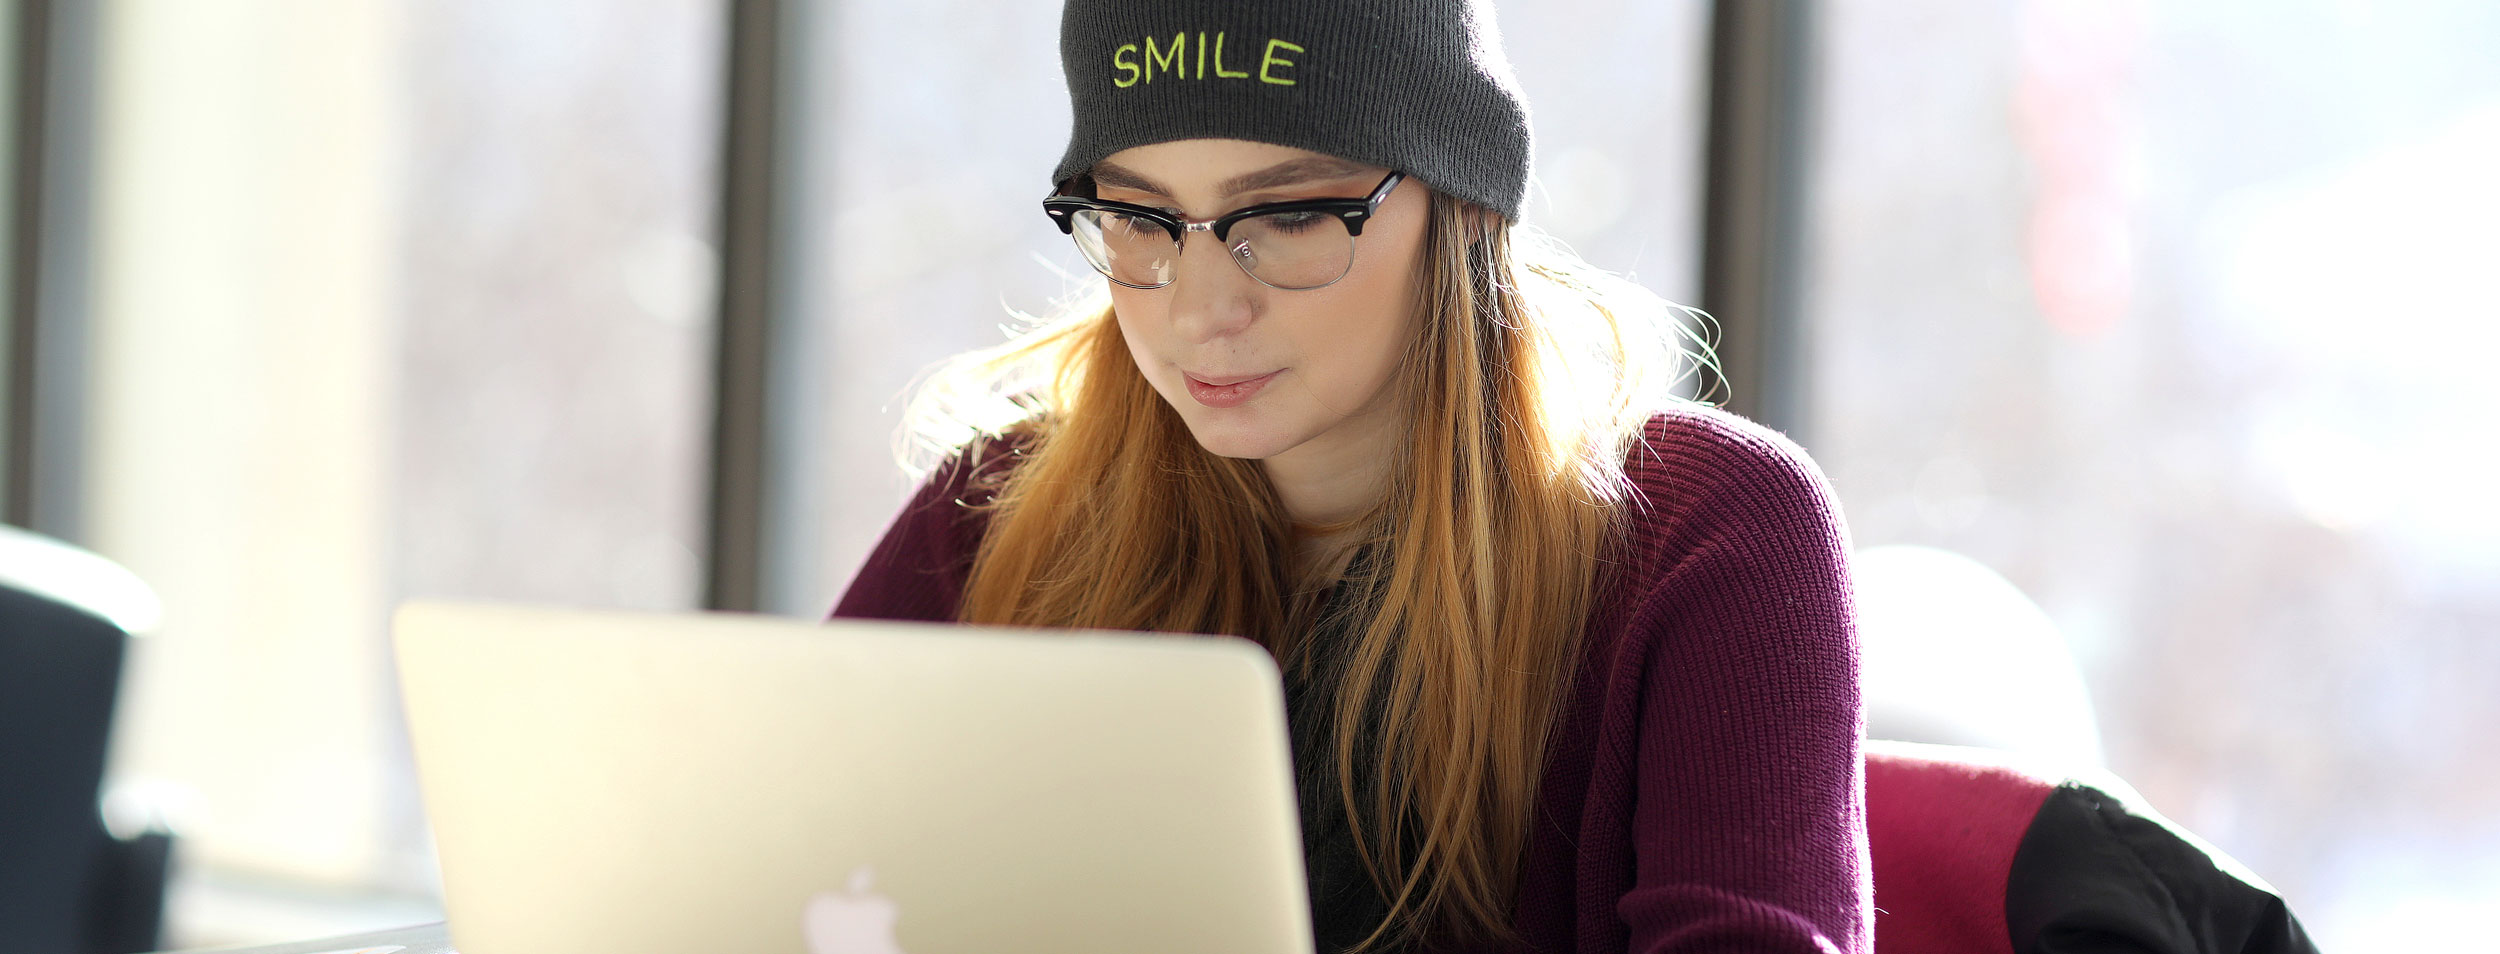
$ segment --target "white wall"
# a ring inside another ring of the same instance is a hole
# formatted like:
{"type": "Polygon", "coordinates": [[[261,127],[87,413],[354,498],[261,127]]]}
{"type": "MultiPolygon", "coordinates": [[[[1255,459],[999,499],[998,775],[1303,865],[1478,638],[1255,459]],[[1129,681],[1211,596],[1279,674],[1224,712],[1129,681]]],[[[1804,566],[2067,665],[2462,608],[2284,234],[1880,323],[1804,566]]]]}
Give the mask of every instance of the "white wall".
{"type": "Polygon", "coordinates": [[[389,198],[396,6],[387,2],[126,0],[108,5],[99,30],[89,467],[82,493],[89,544],[157,586],[167,614],[133,652],[112,769],[118,784],[142,784],[181,828],[180,863],[323,881],[369,877],[377,862],[382,740],[375,682],[382,678],[387,415],[394,328],[388,259],[398,220],[389,198]]]}

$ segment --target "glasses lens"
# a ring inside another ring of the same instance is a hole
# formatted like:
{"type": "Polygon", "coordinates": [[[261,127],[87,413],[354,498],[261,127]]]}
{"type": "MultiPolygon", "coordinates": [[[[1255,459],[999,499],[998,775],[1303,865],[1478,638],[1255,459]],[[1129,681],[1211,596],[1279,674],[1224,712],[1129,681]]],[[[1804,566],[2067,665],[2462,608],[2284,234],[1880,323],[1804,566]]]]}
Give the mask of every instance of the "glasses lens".
{"type": "Polygon", "coordinates": [[[1276,212],[1238,220],[1229,230],[1227,243],[1244,268],[1261,281],[1278,289],[1306,289],[1327,285],[1346,275],[1353,256],[1353,238],[1339,216],[1318,212],[1276,212]]]}
{"type": "Polygon", "coordinates": [[[1071,233],[1082,252],[1097,269],[1115,280],[1135,286],[1148,287],[1159,286],[1170,282],[1179,249],[1169,232],[1153,221],[1107,210],[1086,209],[1076,212],[1071,233]]]}

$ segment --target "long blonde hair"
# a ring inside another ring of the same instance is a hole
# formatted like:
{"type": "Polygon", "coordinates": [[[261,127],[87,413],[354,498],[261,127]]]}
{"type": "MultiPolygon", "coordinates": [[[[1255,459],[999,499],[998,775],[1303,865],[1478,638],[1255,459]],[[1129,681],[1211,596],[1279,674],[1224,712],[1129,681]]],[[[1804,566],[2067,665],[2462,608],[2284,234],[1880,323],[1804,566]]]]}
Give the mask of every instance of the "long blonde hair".
{"type": "MultiPolygon", "coordinates": [[[[1357,806],[1353,785],[1340,788],[1358,852],[1391,911],[1356,951],[1436,932],[1463,938],[1509,938],[1508,918],[1550,733],[1568,695],[1584,624],[1628,493],[1622,461],[1651,414],[1675,400],[1682,382],[1712,367],[1698,312],[1670,305],[1636,284],[1592,267],[1543,234],[1490,215],[1472,242],[1467,218],[1481,209],[1433,192],[1419,271],[1421,322],[1397,377],[1415,414],[1412,442],[1392,449],[1390,489],[1354,531],[1377,551],[1376,571],[1345,580],[1364,616],[1351,625],[1336,700],[1335,778],[1354,779],[1357,752],[1369,752],[1370,804],[1357,806]],[[1377,719],[1369,749],[1357,744],[1366,719],[1377,719]]],[[[1015,431],[1027,443],[997,492],[959,613],[965,622],[1242,635],[1268,646],[1282,665],[1308,665],[1312,619],[1291,572],[1297,530],[1257,462],[1210,455],[1138,371],[1103,293],[1077,298],[1008,343],[951,361],[915,396],[903,434],[916,463],[1015,431]]]]}

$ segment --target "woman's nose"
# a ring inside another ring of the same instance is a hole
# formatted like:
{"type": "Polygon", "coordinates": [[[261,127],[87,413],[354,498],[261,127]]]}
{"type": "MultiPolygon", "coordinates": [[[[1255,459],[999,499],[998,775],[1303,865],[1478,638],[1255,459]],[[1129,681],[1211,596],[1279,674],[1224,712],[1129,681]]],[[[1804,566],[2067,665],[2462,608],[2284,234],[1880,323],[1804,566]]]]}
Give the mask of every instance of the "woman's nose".
{"type": "Polygon", "coordinates": [[[1191,233],[1183,245],[1175,277],[1165,290],[1169,297],[1170,316],[1176,331],[1192,342],[1208,341],[1239,332],[1256,318],[1265,288],[1234,261],[1235,251],[1217,239],[1212,231],[1191,233]]]}

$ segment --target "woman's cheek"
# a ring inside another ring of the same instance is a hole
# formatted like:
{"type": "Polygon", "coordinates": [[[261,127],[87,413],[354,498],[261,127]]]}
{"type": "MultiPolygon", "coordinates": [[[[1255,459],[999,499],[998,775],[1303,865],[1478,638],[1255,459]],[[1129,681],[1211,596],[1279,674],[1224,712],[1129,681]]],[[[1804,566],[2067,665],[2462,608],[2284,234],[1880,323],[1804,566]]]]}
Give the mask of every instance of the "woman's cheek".
{"type": "Polygon", "coordinates": [[[1115,298],[1114,309],[1115,320],[1129,354],[1139,372],[1156,391],[1161,392],[1165,389],[1158,376],[1160,370],[1153,343],[1148,333],[1139,328],[1140,322],[1134,321],[1131,316],[1137,314],[1121,306],[1115,298]]]}

